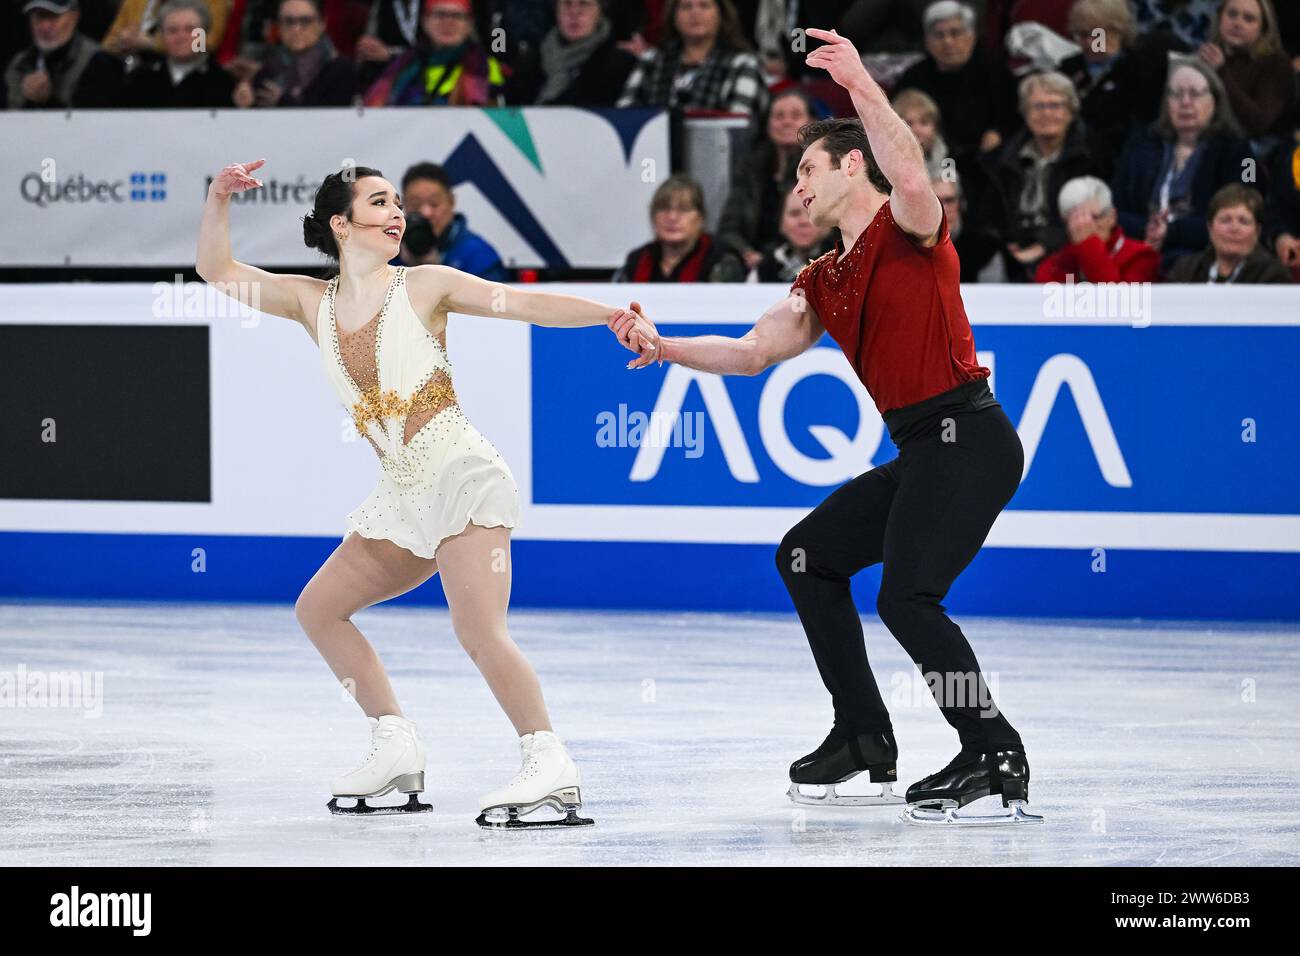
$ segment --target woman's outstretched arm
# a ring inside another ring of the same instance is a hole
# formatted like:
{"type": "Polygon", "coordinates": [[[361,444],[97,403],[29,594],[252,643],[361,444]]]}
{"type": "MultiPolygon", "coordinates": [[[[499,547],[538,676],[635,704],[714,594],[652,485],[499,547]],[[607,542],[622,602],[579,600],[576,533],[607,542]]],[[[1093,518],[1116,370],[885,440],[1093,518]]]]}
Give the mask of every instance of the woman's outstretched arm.
{"type": "Polygon", "coordinates": [[[203,211],[196,256],[196,269],[200,277],[228,296],[260,312],[290,318],[306,325],[308,316],[315,316],[311,303],[318,302],[326,283],[307,276],[274,274],[237,261],[232,257],[229,234],[229,208],[232,194],[260,187],[262,182],[251,175],[266,161],[259,160],[253,163],[228,165],[213,179],[203,211]]]}
{"type": "Polygon", "coordinates": [[[408,282],[422,301],[428,303],[429,311],[447,311],[470,315],[512,319],[540,326],[570,328],[604,325],[615,311],[614,307],[584,297],[553,293],[488,281],[442,265],[422,265],[408,269],[408,282]]]}

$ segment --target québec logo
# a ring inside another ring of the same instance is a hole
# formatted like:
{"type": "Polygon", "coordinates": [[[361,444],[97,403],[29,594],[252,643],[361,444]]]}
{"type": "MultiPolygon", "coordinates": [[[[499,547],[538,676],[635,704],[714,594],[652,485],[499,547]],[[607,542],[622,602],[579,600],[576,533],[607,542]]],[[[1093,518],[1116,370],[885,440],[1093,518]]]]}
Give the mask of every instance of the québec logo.
{"type": "Polygon", "coordinates": [[[134,202],[142,202],[147,201],[154,202],[167,200],[167,175],[163,172],[155,171],[150,173],[140,172],[131,172],[130,177],[130,199],[134,202]]]}
{"type": "MultiPolygon", "coordinates": [[[[775,367],[762,388],[758,410],[758,435],[772,461],[789,477],[804,484],[818,486],[836,485],[861,473],[864,463],[873,459],[884,437],[884,423],[837,348],[814,348],[775,367]],[[798,383],[812,375],[827,375],[841,380],[858,403],[858,428],[852,436],[831,425],[809,425],[809,431],[827,453],[827,457],[810,457],[797,448],[785,430],[786,399],[798,383]]],[[[1027,477],[1061,390],[1069,388],[1102,478],[1112,487],[1131,488],[1132,479],[1092,372],[1079,356],[1062,352],[1047,359],[1037,373],[1017,428],[1024,450],[1023,477],[1027,477]]],[[[673,364],[666,373],[650,419],[670,422],[678,418],[691,385],[696,384],[731,475],[737,482],[756,483],[761,479],[740,421],[723,378],[673,364]]],[[[651,481],[659,474],[668,442],[641,443],[628,476],[633,483],[651,481]]],[[[977,362],[995,371],[994,352],[978,352],[977,362]]]]}

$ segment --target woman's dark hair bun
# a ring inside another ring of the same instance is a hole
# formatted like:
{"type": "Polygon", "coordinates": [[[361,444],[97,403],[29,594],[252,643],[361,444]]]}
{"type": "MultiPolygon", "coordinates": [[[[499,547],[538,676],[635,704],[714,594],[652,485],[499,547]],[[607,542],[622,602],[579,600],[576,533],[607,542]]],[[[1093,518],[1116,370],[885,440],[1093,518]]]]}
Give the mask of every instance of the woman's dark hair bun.
{"type": "Polygon", "coordinates": [[[382,173],[377,169],[361,166],[348,166],[338,172],[327,175],[315,194],[312,212],[303,217],[303,230],[304,242],[307,247],[317,249],[330,258],[338,261],[339,251],[336,238],[329,224],[330,219],[336,214],[350,218],[353,199],[353,184],[364,177],[382,177],[382,173]]]}
{"type": "Polygon", "coordinates": [[[302,218],[304,242],[307,247],[319,250],[332,258],[337,258],[338,254],[337,244],[327,222],[321,222],[313,211],[302,218]]]}

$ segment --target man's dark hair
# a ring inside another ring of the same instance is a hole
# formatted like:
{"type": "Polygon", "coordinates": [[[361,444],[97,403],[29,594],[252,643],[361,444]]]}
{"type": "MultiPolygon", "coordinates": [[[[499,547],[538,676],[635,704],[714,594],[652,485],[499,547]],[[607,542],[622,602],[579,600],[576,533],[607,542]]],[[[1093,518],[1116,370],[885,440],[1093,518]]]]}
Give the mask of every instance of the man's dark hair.
{"type": "Polygon", "coordinates": [[[402,177],[401,190],[404,195],[411,181],[426,180],[436,182],[449,192],[452,192],[452,184],[449,176],[443,167],[431,162],[420,162],[408,168],[402,177]]]}
{"type": "Polygon", "coordinates": [[[800,128],[798,135],[798,145],[802,151],[815,144],[821,146],[829,155],[833,167],[838,168],[844,156],[854,149],[860,150],[865,160],[868,180],[874,188],[888,196],[893,188],[876,162],[861,120],[838,118],[811,122],[800,128]]]}

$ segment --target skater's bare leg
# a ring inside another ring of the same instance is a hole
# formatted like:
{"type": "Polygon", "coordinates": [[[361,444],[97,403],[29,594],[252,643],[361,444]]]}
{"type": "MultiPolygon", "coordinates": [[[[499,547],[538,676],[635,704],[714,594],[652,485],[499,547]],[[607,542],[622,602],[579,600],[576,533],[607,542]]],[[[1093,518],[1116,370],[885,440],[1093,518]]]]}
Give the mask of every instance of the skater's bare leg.
{"type": "Polygon", "coordinates": [[[369,539],[355,533],[349,534],[304,588],[294,609],[299,622],[339,681],[354,681],[354,695],[366,716],[402,715],[384,667],[375,651],[350,618],[358,611],[410,591],[438,572],[437,560],[422,558],[386,539],[369,539]]]}
{"type": "Polygon", "coordinates": [[[453,627],[460,642],[479,669],[497,700],[519,735],[552,730],[536,673],[508,633],[506,620],[511,584],[510,529],[502,527],[487,528],[471,524],[461,533],[442,542],[437,550],[441,580],[450,608],[453,627]]]}

